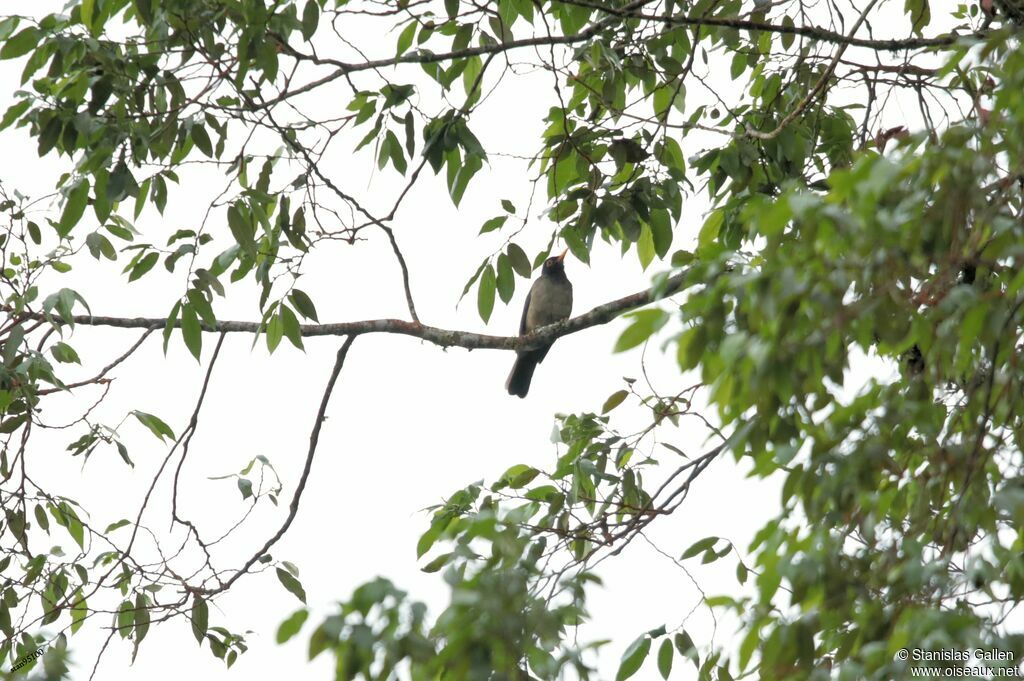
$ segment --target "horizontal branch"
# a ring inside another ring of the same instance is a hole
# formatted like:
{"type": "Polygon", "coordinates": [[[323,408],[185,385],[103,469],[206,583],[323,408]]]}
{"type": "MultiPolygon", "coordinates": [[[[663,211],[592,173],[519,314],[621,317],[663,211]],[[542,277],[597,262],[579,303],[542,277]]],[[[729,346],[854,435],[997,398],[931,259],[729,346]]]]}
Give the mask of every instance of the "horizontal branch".
{"type": "MultiPolygon", "coordinates": [[[[441,328],[398,319],[382,319],[335,323],[299,325],[303,337],[333,336],[355,336],[373,333],[389,333],[416,337],[442,347],[458,347],[469,349],[524,350],[548,343],[557,338],[609,322],[625,312],[642,307],[681,290],[684,280],[684,272],[670,277],[650,288],[598,306],[583,314],[565,321],[545,327],[525,336],[496,336],[441,328]]],[[[168,318],[123,317],[75,315],[71,318],[76,325],[142,329],[165,329],[168,318]]],[[[214,326],[202,324],[203,331],[219,333],[259,333],[263,330],[259,322],[231,321],[218,321],[214,326]]],[[[49,318],[42,313],[29,313],[21,318],[43,320],[49,318]]],[[[180,320],[174,320],[173,327],[180,327],[180,320]]],[[[60,318],[52,317],[52,321],[60,323],[60,318]]]]}
{"type": "Polygon", "coordinates": [[[622,8],[609,7],[587,0],[560,0],[566,4],[580,6],[622,18],[637,19],[678,26],[713,28],[728,28],[750,32],[764,32],[805,37],[816,41],[848,46],[856,46],[881,51],[894,51],[951,46],[966,35],[948,33],[932,37],[914,37],[881,39],[859,38],[851,34],[845,34],[818,26],[777,24],[734,17],[686,16],[671,14],[647,14],[622,8]]]}
{"type": "MultiPolygon", "coordinates": [[[[619,17],[612,14],[594,22],[577,33],[559,36],[552,35],[513,40],[500,43],[465,48],[442,53],[435,53],[425,49],[420,49],[408,54],[357,63],[349,63],[334,59],[302,54],[289,45],[285,47],[288,53],[297,58],[317,64],[335,66],[337,70],[323,77],[283,93],[265,102],[266,107],[303,93],[311,91],[332,81],[352,73],[406,64],[424,64],[445,62],[450,60],[503,53],[520,48],[562,45],[571,45],[588,40],[596,35],[602,30],[615,24],[619,17]]],[[[654,0],[634,0],[623,7],[621,11],[635,11],[654,0]]]]}
{"type": "Polygon", "coordinates": [[[651,0],[639,0],[620,8],[605,7],[586,0],[564,0],[568,4],[599,10],[607,16],[575,34],[531,37],[437,53],[423,49],[399,56],[354,63],[303,54],[288,46],[288,53],[297,58],[318,64],[337,67],[337,71],[288,91],[265,103],[271,105],[305,92],[352,73],[407,64],[428,64],[502,53],[522,48],[576,44],[588,40],[613,24],[615,19],[636,19],[678,26],[713,28],[728,28],[750,32],[763,32],[798,36],[839,45],[863,47],[879,51],[895,51],[947,47],[952,46],[962,39],[983,37],[983,33],[959,34],[954,32],[931,37],[915,37],[882,39],[860,38],[816,26],[788,26],[733,17],[694,17],[660,14],[644,14],[637,10],[651,0]]]}

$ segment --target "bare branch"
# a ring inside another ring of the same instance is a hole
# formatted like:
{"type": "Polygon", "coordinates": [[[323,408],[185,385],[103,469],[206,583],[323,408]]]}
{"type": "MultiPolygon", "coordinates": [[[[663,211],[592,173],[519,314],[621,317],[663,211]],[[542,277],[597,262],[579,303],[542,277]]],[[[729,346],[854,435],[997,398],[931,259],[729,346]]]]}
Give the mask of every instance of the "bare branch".
{"type": "Polygon", "coordinates": [[[310,473],[313,460],[318,444],[321,428],[326,416],[326,410],[336,382],[347,356],[349,350],[356,336],[349,335],[338,350],[335,363],[322,397],[320,406],[310,435],[307,455],[304,468],[289,506],[288,515],[280,528],[237,572],[215,589],[203,591],[208,595],[226,590],[243,575],[284,535],[296,516],[300,500],[310,473]]]}
{"type": "Polygon", "coordinates": [[[155,329],[149,327],[132,346],[128,350],[102,369],[97,375],[89,379],[68,384],[61,388],[56,388],[42,389],[37,392],[38,395],[43,395],[93,384],[104,382],[106,374],[114,368],[123,362],[135,352],[155,329]]]}
{"type": "MultiPolygon", "coordinates": [[[[397,319],[383,319],[321,324],[305,324],[300,326],[301,335],[307,337],[330,336],[353,336],[374,333],[387,333],[413,336],[442,347],[461,347],[467,349],[519,350],[532,348],[549,343],[557,338],[609,322],[623,313],[649,304],[679,291],[683,288],[685,272],[666,278],[663,283],[596,307],[585,313],[560,323],[551,325],[524,336],[497,336],[445,329],[397,319]]],[[[75,325],[157,329],[166,327],[168,318],[134,318],[82,315],[72,316],[75,325]]],[[[261,326],[259,322],[219,321],[215,326],[203,325],[204,331],[220,333],[260,333],[261,326]]],[[[39,313],[28,313],[21,316],[30,319],[49,319],[46,315],[39,313]]],[[[59,318],[52,318],[53,323],[63,323],[59,318]]],[[[174,320],[173,326],[180,327],[180,320],[174,320]]]]}

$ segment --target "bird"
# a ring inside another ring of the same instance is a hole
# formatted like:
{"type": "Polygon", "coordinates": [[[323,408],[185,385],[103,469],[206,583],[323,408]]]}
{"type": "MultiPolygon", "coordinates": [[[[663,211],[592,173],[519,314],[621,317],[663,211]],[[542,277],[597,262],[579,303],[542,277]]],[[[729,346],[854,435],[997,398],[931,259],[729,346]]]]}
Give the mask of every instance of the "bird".
{"type": "Polygon", "coordinates": [[[1000,13],[1008,20],[1018,25],[1024,26],[1024,1],[1020,0],[981,0],[980,4],[981,8],[989,18],[988,23],[1000,13]]]}
{"type": "MultiPolygon", "coordinates": [[[[541,274],[533,284],[526,299],[519,329],[520,336],[533,332],[541,327],[559,322],[568,318],[572,308],[572,286],[565,273],[564,262],[568,248],[561,255],[548,258],[543,264],[541,274]]],[[[528,393],[535,368],[545,357],[551,347],[551,343],[529,350],[517,351],[516,360],[506,382],[506,389],[509,394],[524,398],[528,393]]]]}

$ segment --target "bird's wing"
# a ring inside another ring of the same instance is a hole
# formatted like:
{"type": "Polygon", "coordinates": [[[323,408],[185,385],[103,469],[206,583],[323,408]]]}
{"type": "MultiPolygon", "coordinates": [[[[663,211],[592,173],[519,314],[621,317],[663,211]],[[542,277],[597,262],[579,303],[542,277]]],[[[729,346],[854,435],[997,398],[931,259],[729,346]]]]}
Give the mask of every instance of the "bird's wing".
{"type": "Polygon", "coordinates": [[[520,336],[527,334],[527,324],[528,314],[530,306],[532,294],[532,288],[526,298],[523,310],[519,331],[520,336]]]}

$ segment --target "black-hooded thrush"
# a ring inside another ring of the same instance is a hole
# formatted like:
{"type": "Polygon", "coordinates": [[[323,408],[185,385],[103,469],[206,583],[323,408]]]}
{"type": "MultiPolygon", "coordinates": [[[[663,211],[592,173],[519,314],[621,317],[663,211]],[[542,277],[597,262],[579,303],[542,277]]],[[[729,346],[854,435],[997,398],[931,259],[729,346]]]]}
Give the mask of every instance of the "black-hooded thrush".
{"type": "MultiPolygon", "coordinates": [[[[543,264],[541,274],[533,284],[526,298],[519,331],[520,336],[528,334],[541,327],[556,323],[569,317],[572,307],[572,286],[565,273],[564,262],[568,249],[560,255],[548,258],[543,264]]],[[[535,367],[544,359],[551,346],[551,342],[541,347],[517,352],[517,358],[506,383],[508,393],[522,398],[528,394],[535,367]]]]}

